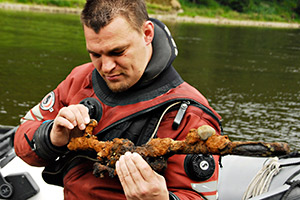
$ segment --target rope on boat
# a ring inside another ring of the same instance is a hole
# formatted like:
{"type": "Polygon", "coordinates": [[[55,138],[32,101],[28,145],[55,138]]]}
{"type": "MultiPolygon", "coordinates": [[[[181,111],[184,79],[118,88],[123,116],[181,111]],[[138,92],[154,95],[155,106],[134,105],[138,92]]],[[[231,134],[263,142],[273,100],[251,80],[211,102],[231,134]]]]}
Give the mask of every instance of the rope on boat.
{"type": "Polygon", "coordinates": [[[252,180],[244,194],[243,199],[244,200],[246,200],[252,197],[254,197],[262,194],[268,191],[272,178],[279,173],[280,169],[280,163],[277,161],[279,160],[278,157],[274,157],[269,159],[269,162],[266,162],[263,167],[256,175],[252,180]]]}

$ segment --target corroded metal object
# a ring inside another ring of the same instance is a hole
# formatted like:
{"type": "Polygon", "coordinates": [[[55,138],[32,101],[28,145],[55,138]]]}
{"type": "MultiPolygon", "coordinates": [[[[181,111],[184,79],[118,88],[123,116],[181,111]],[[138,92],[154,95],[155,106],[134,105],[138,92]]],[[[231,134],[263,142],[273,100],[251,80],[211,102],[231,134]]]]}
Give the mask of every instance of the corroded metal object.
{"type": "Polygon", "coordinates": [[[155,171],[161,171],[167,167],[167,159],[174,154],[203,154],[226,155],[230,154],[234,155],[270,157],[288,154],[290,150],[288,143],[278,142],[271,143],[263,142],[243,141],[231,142],[227,135],[217,135],[212,127],[206,125],[202,126],[197,129],[191,129],[187,135],[185,140],[179,141],[175,141],[170,138],[156,138],[141,146],[135,146],[129,139],[116,138],[112,141],[98,141],[97,137],[92,134],[93,130],[97,125],[97,120],[91,120],[91,123],[86,128],[84,136],[75,138],[72,138],[68,146],[69,150],[96,150],[98,162],[94,163],[94,174],[98,177],[103,177],[107,171],[111,177],[115,176],[115,164],[118,159],[127,152],[137,152],[144,158],[155,171]]]}

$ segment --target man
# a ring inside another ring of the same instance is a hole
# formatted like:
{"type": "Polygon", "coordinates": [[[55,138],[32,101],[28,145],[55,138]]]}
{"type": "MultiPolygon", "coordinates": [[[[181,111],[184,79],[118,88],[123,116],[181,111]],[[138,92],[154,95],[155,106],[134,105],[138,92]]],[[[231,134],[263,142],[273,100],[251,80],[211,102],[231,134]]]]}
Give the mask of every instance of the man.
{"type": "Polygon", "coordinates": [[[156,173],[139,154],[128,152],[120,158],[116,165],[117,177],[113,178],[106,176],[102,179],[93,176],[93,156],[91,152],[69,152],[66,146],[71,138],[82,134],[91,117],[99,122],[93,133],[101,140],[111,140],[115,138],[128,138],[137,145],[145,144],[153,137],[168,137],[178,140],[183,140],[190,129],[206,124],[210,125],[219,133],[221,132],[219,115],[209,107],[207,100],[195,89],[182,80],[171,64],[177,53],[175,43],[170,35],[166,26],[157,20],[149,19],[143,0],[87,0],[81,16],[87,49],[92,62],[75,68],[70,74],[56,89],[51,92],[21,120],[21,124],[15,136],[15,148],[18,155],[29,164],[37,166],[46,166],[43,176],[47,182],[64,186],[64,193],[65,199],[157,199],[200,199],[204,196],[208,199],[215,199],[218,174],[218,157],[199,155],[175,155],[168,159],[168,168],[160,174],[156,173]],[[200,168],[200,163],[204,163],[206,167],[200,168]]]}

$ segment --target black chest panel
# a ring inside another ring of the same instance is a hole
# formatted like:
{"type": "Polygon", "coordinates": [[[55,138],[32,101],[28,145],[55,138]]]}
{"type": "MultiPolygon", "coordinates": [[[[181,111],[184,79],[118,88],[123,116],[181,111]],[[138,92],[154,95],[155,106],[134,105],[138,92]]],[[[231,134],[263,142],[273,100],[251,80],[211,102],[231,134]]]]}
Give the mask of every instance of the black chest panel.
{"type": "MultiPolygon", "coordinates": [[[[176,130],[180,124],[185,112],[181,112],[183,105],[188,106],[194,106],[200,109],[209,115],[218,122],[221,129],[221,135],[223,132],[221,122],[218,118],[210,109],[203,105],[197,102],[186,99],[176,99],[164,103],[160,105],[153,109],[147,110],[145,112],[134,115],[120,121],[113,124],[109,127],[98,133],[97,136],[100,141],[110,141],[116,138],[122,138],[131,140],[135,145],[139,146],[148,142],[152,138],[156,138],[157,127],[158,127],[163,116],[167,113],[176,110],[178,111],[177,114],[172,123],[170,123],[170,127],[176,130]],[[180,120],[177,119],[179,115],[180,120]]],[[[185,106],[184,110],[188,109],[185,106]]]]}
{"type": "Polygon", "coordinates": [[[151,138],[156,134],[155,130],[160,118],[162,114],[165,109],[165,105],[161,107],[146,113],[136,116],[116,125],[109,128],[104,131],[97,134],[99,140],[104,141],[110,141],[114,139],[115,138],[123,138],[131,140],[134,144],[139,146],[148,142],[150,138],[151,138]]]}

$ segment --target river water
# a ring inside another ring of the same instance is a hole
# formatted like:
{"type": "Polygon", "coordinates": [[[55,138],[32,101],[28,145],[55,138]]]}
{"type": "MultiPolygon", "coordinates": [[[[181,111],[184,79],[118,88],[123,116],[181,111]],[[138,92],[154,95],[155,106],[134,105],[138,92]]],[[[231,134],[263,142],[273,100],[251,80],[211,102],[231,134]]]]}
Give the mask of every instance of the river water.
{"type": "MultiPolygon", "coordinates": [[[[171,31],[179,49],[179,55],[173,64],[186,81],[201,91],[208,99],[212,107],[222,116],[224,131],[233,140],[259,140],[268,142],[277,141],[288,142],[293,149],[299,149],[300,115],[300,29],[279,29],[244,27],[235,27],[178,23],[166,23],[171,31]]],[[[20,119],[28,110],[39,102],[43,96],[56,87],[74,67],[89,61],[88,55],[85,49],[85,43],[78,15],[73,15],[4,11],[0,9],[0,125],[18,125],[20,119]]]]}

